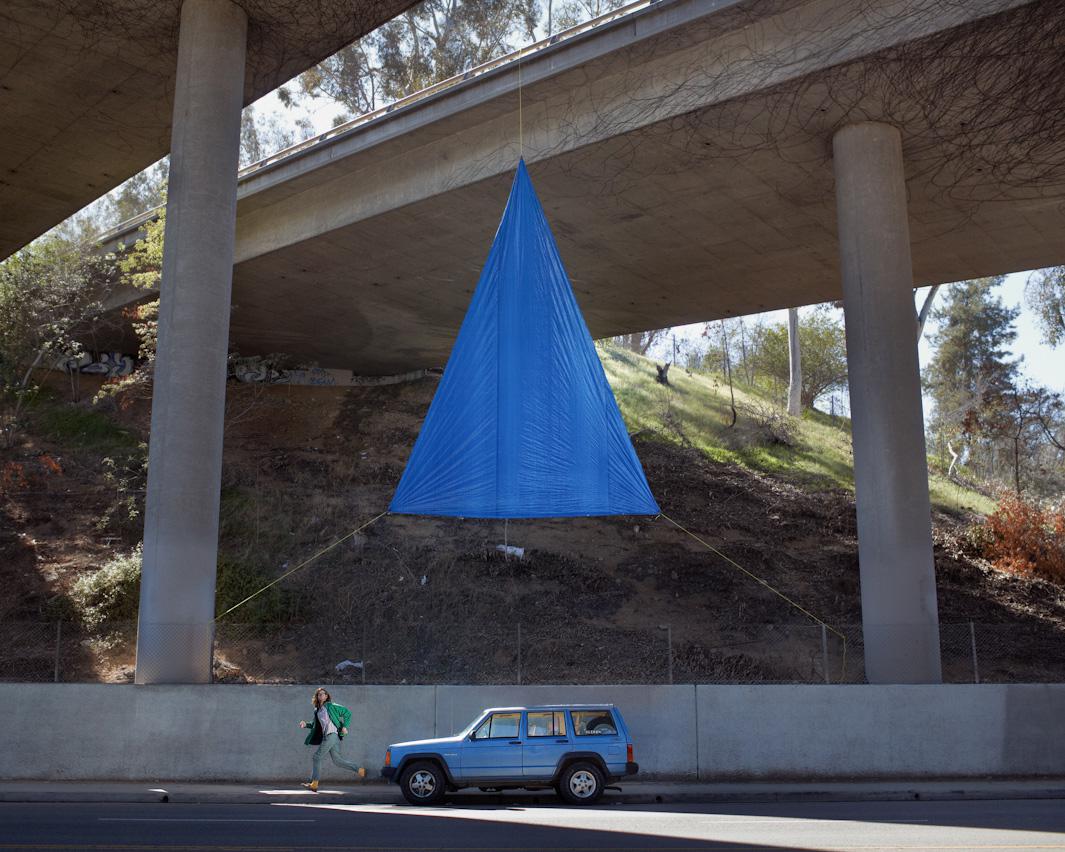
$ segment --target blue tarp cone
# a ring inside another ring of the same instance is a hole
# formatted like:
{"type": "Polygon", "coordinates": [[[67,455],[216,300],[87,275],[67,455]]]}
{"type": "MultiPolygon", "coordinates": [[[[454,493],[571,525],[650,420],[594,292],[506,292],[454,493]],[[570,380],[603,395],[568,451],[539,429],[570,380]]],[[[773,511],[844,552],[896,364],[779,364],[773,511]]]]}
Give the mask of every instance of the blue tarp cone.
{"type": "Polygon", "coordinates": [[[493,245],[445,370],[390,507],[392,513],[483,518],[520,518],[657,514],[659,510],[634,451],[525,166],[521,160],[493,245]]]}

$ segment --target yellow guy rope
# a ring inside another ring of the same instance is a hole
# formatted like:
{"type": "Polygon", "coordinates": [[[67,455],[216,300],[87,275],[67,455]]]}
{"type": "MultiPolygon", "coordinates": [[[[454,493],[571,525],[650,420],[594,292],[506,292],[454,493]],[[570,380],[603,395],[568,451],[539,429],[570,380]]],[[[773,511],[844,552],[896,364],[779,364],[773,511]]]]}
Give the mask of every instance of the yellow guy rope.
{"type": "Polygon", "coordinates": [[[305,560],[295,567],[262,588],[250,595],[221,614],[215,617],[214,621],[216,622],[278,583],[310,564],[377,521],[388,513],[386,510],[332,543],[305,560]]]}
{"type": "Polygon", "coordinates": [[[748,576],[816,622],[839,637],[843,644],[841,673],[840,682],[842,682],[846,671],[846,653],[847,645],[846,638],[842,633],[818,618],[793,600],[747,569],[664,513],[659,512],[659,517],[663,518],[740,571],[748,576]]]}

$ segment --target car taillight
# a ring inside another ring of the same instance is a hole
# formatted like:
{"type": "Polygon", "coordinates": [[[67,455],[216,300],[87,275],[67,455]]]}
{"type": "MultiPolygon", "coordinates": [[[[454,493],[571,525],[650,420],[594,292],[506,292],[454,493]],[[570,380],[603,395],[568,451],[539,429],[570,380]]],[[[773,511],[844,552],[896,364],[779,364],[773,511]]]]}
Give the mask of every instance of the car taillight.
{"type": "Polygon", "coordinates": [[[632,743],[627,743],[627,749],[626,756],[627,762],[631,763],[634,762],[634,747],[632,743]]]}
{"type": "MultiPolygon", "coordinates": [[[[391,750],[387,749],[385,754],[384,765],[387,767],[391,765],[391,750]]],[[[630,754],[631,752],[631,745],[630,747],[630,754]]]]}

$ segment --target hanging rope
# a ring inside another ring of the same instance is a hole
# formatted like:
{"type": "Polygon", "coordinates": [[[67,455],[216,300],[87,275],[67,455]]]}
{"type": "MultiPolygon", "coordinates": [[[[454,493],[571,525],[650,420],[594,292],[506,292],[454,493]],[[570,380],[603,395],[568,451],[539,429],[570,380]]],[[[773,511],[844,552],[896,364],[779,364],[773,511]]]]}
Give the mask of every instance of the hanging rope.
{"type": "Polygon", "coordinates": [[[812,620],[839,637],[842,642],[842,660],[840,682],[843,682],[846,672],[846,663],[847,641],[843,634],[813,614],[763,579],[747,569],[664,513],[659,512],[659,516],[701,544],[707,549],[791,605],[812,620]]]}
{"type": "Polygon", "coordinates": [[[519,121],[519,158],[523,158],[523,123],[522,100],[522,83],[521,62],[524,48],[519,50],[517,59],[518,91],[519,121]]]}
{"type": "Polygon", "coordinates": [[[217,622],[270,588],[305,567],[311,564],[341,544],[354,536],[388,514],[386,510],[332,543],[305,560],[298,565],[214,618],[214,622],[217,622]]]}

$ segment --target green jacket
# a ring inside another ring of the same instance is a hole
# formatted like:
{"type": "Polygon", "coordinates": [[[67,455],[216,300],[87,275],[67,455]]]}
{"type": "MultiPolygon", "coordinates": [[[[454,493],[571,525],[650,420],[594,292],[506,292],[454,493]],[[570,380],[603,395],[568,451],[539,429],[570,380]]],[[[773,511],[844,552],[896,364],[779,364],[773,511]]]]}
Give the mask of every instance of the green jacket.
{"type": "MultiPolygon", "coordinates": [[[[349,726],[351,719],[351,713],[349,709],[333,702],[327,701],[324,706],[332,723],[337,729],[339,738],[343,739],[344,734],[340,732],[349,726]]],[[[313,723],[305,722],[311,730],[305,740],[305,745],[320,744],[323,738],[323,731],[316,712],[313,717],[313,723]]]]}

